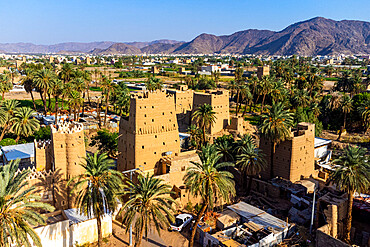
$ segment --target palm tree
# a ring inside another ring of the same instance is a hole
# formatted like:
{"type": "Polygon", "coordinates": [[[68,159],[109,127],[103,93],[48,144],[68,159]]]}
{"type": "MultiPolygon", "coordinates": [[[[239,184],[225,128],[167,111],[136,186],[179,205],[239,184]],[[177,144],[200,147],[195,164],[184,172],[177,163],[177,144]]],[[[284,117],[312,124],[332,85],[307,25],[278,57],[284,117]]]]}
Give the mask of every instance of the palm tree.
{"type": "Polygon", "coordinates": [[[251,190],[252,180],[253,177],[257,175],[263,170],[266,168],[266,163],[261,149],[258,149],[256,144],[253,139],[252,141],[247,143],[246,146],[241,147],[240,155],[237,155],[237,160],[236,165],[240,167],[241,171],[246,175],[249,176],[249,180],[246,192],[248,196],[249,195],[251,190]]]}
{"type": "Polygon", "coordinates": [[[67,83],[72,79],[73,75],[74,72],[72,67],[71,64],[67,63],[65,63],[62,68],[59,74],[60,79],[63,80],[64,83],[67,83]]]}
{"type": "Polygon", "coordinates": [[[86,154],[85,162],[80,164],[85,170],[84,173],[73,178],[68,182],[68,186],[72,185],[71,193],[76,192],[76,196],[75,201],[78,208],[83,214],[89,217],[96,217],[97,221],[98,241],[98,247],[102,246],[102,241],[101,218],[107,213],[111,213],[115,211],[118,203],[117,198],[118,192],[120,191],[123,177],[121,173],[113,169],[114,165],[113,160],[109,159],[106,153],[100,154],[97,152],[93,154],[86,154]]]}
{"type": "Polygon", "coordinates": [[[77,121],[78,121],[79,110],[83,100],[81,97],[81,94],[77,91],[72,91],[69,96],[69,98],[68,102],[71,112],[73,109],[74,116],[74,120],[77,121]]]}
{"type": "Polygon", "coordinates": [[[16,140],[14,141],[18,142],[20,138],[20,136],[24,136],[27,137],[33,134],[35,132],[34,131],[38,130],[40,126],[39,121],[31,116],[36,112],[30,108],[26,107],[21,107],[17,109],[16,109],[14,113],[14,117],[10,120],[13,124],[11,128],[11,132],[12,130],[17,136],[16,140]]]}
{"type": "Polygon", "coordinates": [[[212,127],[216,120],[216,114],[213,110],[212,106],[207,104],[203,104],[193,112],[192,119],[193,121],[197,122],[199,127],[202,128],[203,136],[203,144],[207,143],[206,142],[206,129],[212,127]]]}
{"type": "Polygon", "coordinates": [[[128,197],[128,201],[124,205],[121,210],[123,213],[122,223],[127,226],[126,231],[130,228],[128,226],[134,223],[135,233],[135,246],[140,246],[145,231],[145,236],[147,237],[150,222],[154,224],[157,232],[160,236],[160,227],[167,228],[174,219],[173,213],[175,210],[172,206],[175,202],[171,195],[171,186],[164,183],[162,179],[157,178],[148,174],[145,176],[139,174],[136,182],[127,179],[123,187],[125,191],[120,195],[123,197],[128,197]]]}
{"type": "Polygon", "coordinates": [[[14,114],[18,108],[20,104],[17,100],[7,100],[3,101],[1,106],[0,109],[0,124],[3,129],[0,137],[0,141],[2,140],[5,134],[8,130],[11,125],[14,114]]]}
{"type": "Polygon", "coordinates": [[[288,111],[284,109],[283,103],[274,103],[269,109],[268,113],[262,115],[263,122],[260,128],[261,134],[267,139],[271,141],[270,167],[270,177],[274,178],[273,163],[274,158],[276,145],[290,137],[291,133],[290,129],[293,123],[293,114],[288,111]]]}
{"type": "Polygon", "coordinates": [[[365,100],[365,102],[363,102],[359,108],[359,111],[361,114],[365,129],[366,131],[369,127],[370,129],[370,102],[369,100],[365,100]]]}
{"type": "Polygon", "coordinates": [[[208,207],[212,210],[214,206],[215,201],[220,199],[230,203],[230,197],[235,196],[235,186],[232,173],[225,171],[225,168],[235,166],[231,163],[219,163],[219,161],[223,156],[216,151],[216,146],[207,144],[207,145],[202,147],[202,151],[199,153],[200,163],[192,161],[193,166],[187,167],[186,174],[184,177],[184,182],[190,193],[196,196],[200,195],[202,199],[202,207],[193,226],[189,243],[189,247],[193,247],[196,230],[201,218],[208,207]]]}
{"type": "Polygon", "coordinates": [[[366,156],[367,149],[353,146],[348,146],[344,151],[344,153],[337,159],[332,162],[338,165],[335,171],[330,174],[329,178],[333,183],[337,185],[338,189],[345,191],[348,195],[348,200],[347,215],[345,227],[344,240],[348,243],[350,243],[350,235],[352,218],[352,214],[353,196],[355,192],[362,193],[368,192],[370,185],[370,161],[368,156],[366,156]]]}
{"type": "Polygon", "coordinates": [[[101,88],[102,86],[103,91],[105,94],[105,107],[104,122],[103,120],[104,125],[106,125],[107,113],[108,113],[109,103],[110,92],[114,89],[114,85],[110,82],[112,81],[105,78],[101,83],[101,88]]]}
{"type": "Polygon", "coordinates": [[[10,76],[9,78],[8,74],[4,74],[0,75],[0,93],[2,93],[2,100],[5,100],[5,93],[9,92],[13,87],[13,85],[10,81],[10,76]]]}
{"type": "Polygon", "coordinates": [[[253,137],[249,134],[245,134],[239,137],[241,138],[236,141],[235,150],[236,154],[241,154],[243,148],[247,148],[250,144],[250,143],[254,143],[253,137]]]}
{"type": "Polygon", "coordinates": [[[200,141],[202,134],[200,130],[196,125],[192,124],[188,129],[188,133],[190,134],[190,145],[196,148],[197,150],[199,147],[200,141]]]}
{"type": "Polygon", "coordinates": [[[23,85],[26,92],[29,93],[30,93],[32,100],[34,108],[34,110],[37,110],[34,97],[33,95],[33,91],[35,88],[35,84],[33,80],[34,76],[34,72],[32,69],[28,68],[27,67],[24,71],[25,75],[21,80],[21,84],[23,85]]]}
{"type": "Polygon", "coordinates": [[[51,83],[51,84],[49,88],[55,100],[55,123],[56,125],[58,120],[59,106],[59,99],[64,93],[65,84],[63,84],[61,80],[58,78],[54,78],[51,83]]]}
{"type": "Polygon", "coordinates": [[[261,106],[261,113],[263,112],[265,100],[266,95],[267,95],[271,92],[272,88],[272,84],[269,76],[262,76],[260,87],[260,94],[263,96],[261,106]]]}
{"type": "Polygon", "coordinates": [[[352,99],[347,95],[343,95],[343,97],[341,99],[341,109],[344,115],[344,119],[343,126],[344,130],[346,127],[346,120],[347,114],[349,114],[351,112],[352,108],[352,99]]]}
{"type": "Polygon", "coordinates": [[[45,115],[47,115],[47,111],[46,100],[48,90],[53,79],[55,75],[51,70],[46,69],[42,69],[35,72],[34,76],[34,80],[36,88],[39,90],[41,98],[43,102],[44,110],[45,115]]]}
{"type": "Polygon", "coordinates": [[[160,90],[162,89],[163,85],[163,84],[160,78],[157,78],[153,76],[149,77],[145,84],[147,90],[151,91],[160,90]]]}
{"type": "Polygon", "coordinates": [[[227,162],[228,161],[232,161],[234,160],[233,153],[234,148],[233,141],[233,137],[229,138],[229,136],[225,135],[224,136],[217,138],[215,142],[216,149],[223,157],[223,161],[227,162]]]}
{"type": "Polygon", "coordinates": [[[30,170],[25,170],[19,171],[19,160],[15,160],[4,166],[0,167],[0,225],[1,229],[0,234],[0,246],[24,246],[29,247],[34,245],[41,247],[41,242],[33,228],[38,225],[42,225],[46,223],[46,218],[38,212],[41,210],[54,211],[54,207],[48,204],[40,202],[41,198],[35,194],[35,186],[28,187],[27,177],[29,176],[30,170]]]}

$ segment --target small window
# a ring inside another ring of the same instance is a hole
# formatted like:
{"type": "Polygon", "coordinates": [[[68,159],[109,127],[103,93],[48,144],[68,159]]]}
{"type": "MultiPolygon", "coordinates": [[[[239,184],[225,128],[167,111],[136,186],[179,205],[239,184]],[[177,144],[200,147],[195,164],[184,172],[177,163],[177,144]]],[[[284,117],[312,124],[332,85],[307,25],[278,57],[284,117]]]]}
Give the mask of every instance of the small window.
{"type": "Polygon", "coordinates": [[[155,135],[155,138],[157,138],[157,135],[155,135]]]}
{"type": "Polygon", "coordinates": [[[154,119],[152,119],[152,122],[154,122],[154,119]]]}
{"type": "Polygon", "coordinates": [[[63,145],[61,143],[61,148],[63,148],[63,145]]]}
{"type": "Polygon", "coordinates": [[[151,107],[154,108],[154,106],[151,107]]]}
{"type": "Polygon", "coordinates": [[[144,149],[144,145],[143,144],[142,149],[144,149]]]}
{"type": "Polygon", "coordinates": [[[156,152],[153,153],[156,154],[156,152]]]}
{"type": "Polygon", "coordinates": [[[163,142],[163,145],[165,145],[165,142],[163,142]]]}
{"type": "Polygon", "coordinates": [[[144,113],[144,117],[147,117],[146,113],[145,115],[144,113]]]}
{"type": "Polygon", "coordinates": [[[185,171],[185,166],[182,166],[181,169],[181,171],[185,171]]]}
{"type": "Polygon", "coordinates": [[[162,112],[162,115],[164,115],[164,112],[162,112]]]}
{"type": "Polygon", "coordinates": [[[146,165],[146,162],[144,162],[144,165],[146,165]]]}

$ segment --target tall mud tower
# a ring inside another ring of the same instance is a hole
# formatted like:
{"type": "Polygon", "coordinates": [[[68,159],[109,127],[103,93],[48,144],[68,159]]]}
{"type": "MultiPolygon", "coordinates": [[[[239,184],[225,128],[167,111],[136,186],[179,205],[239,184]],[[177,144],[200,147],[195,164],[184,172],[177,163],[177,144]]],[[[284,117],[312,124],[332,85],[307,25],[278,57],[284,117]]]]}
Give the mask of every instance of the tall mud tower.
{"type": "Polygon", "coordinates": [[[165,169],[160,165],[160,161],[177,155],[180,151],[180,145],[179,134],[174,101],[173,96],[159,90],[154,92],[143,92],[137,93],[131,96],[130,109],[130,113],[128,118],[121,118],[120,125],[118,148],[119,154],[117,168],[121,171],[137,168],[141,166],[144,171],[154,174],[163,174],[165,169]]]}
{"type": "Polygon", "coordinates": [[[51,125],[51,140],[35,142],[35,153],[36,167],[38,171],[45,170],[58,170],[64,179],[68,179],[84,172],[84,168],[79,165],[80,163],[84,162],[84,157],[86,157],[84,138],[83,124],[72,122],[63,122],[56,125],[51,125]]]}

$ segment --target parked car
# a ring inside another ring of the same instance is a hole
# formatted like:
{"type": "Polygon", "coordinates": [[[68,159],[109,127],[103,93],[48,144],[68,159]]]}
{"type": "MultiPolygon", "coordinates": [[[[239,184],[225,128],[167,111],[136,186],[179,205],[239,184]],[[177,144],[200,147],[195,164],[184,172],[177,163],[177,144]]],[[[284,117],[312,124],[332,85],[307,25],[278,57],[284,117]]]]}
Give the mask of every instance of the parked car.
{"type": "Polygon", "coordinates": [[[175,217],[175,222],[171,223],[170,230],[178,231],[182,231],[182,229],[192,221],[193,217],[192,215],[188,214],[180,214],[175,217]]]}

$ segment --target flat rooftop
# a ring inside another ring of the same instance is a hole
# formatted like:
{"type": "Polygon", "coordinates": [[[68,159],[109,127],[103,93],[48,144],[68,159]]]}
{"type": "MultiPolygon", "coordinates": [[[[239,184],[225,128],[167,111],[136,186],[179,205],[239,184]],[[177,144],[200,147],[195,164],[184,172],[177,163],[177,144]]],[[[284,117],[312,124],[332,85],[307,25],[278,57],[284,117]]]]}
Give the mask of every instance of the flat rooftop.
{"type": "Polygon", "coordinates": [[[27,144],[22,144],[7,146],[2,146],[0,147],[1,151],[2,152],[0,153],[4,155],[6,160],[9,161],[18,159],[22,159],[33,158],[34,156],[35,151],[34,148],[34,143],[25,143],[27,144]]]}

